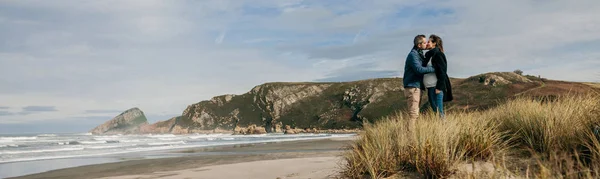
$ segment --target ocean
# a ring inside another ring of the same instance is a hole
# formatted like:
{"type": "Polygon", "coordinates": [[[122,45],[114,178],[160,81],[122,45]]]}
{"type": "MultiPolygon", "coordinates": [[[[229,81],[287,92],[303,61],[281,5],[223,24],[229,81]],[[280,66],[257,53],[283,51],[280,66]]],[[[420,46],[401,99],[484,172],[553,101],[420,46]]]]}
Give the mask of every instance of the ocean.
{"type": "MultiPolygon", "coordinates": [[[[129,157],[148,158],[154,156],[151,154],[163,151],[178,149],[243,144],[320,139],[352,136],[356,134],[295,134],[291,135],[279,133],[252,135],[210,134],[200,134],[178,135],[169,134],[125,135],[93,135],[89,133],[79,134],[30,134],[26,135],[0,134],[0,178],[19,176],[63,168],[102,163],[115,162],[120,158],[129,157]]],[[[169,157],[165,155],[158,155],[155,157],[169,157]]]]}

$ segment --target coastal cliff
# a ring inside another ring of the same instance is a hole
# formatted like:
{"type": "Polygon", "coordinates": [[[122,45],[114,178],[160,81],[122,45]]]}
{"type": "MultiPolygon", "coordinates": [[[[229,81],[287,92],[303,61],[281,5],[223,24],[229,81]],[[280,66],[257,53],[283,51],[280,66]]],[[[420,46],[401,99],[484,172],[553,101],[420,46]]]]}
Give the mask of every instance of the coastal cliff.
{"type": "MultiPolygon", "coordinates": [[[[406,103],[401,78],[380,78],[349,82],[317,82],[295,83],[278,82],[262,84],[254,87],[246,93],[237,95],[229,94],[218,96],[187,106],[180,116],[152,124],[148,124],[142,112],[135,108],[127,111],[102,125],[95,128],[91,133],[171,133],[175,134],[198,133],[220,133],[255,134],[277,132],[291,133],[306,132],[350,132],[361,128],[364,122],[371,123],[402,111],[406,108],[406,103]]],[[[455,100],[446,104],[446,110],[451,111],[458,110],[463,111],[484,110],[499,104],[508,99],[521,96],[528,96],[534,98],[543,98],[570,93],[583,93],[593,91],[600,91],[597,87],[584,83],[556,81],[533,76],[524,76],[509,72],[495,72],[482,74],[463,79],[451,78],[455,100]]],[[[425,94],[422,100],[423,110],[427,110],[425,94]]]]}

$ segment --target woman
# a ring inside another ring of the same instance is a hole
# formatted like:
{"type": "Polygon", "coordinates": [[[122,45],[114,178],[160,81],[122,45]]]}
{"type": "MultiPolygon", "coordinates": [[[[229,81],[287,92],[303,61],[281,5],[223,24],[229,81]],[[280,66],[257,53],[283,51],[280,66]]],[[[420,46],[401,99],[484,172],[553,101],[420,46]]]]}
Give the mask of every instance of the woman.
{"type": "Polygon", "coordinates": [[[432,110],[439,114],[442,119],[446,118],[444,114],[443,102],[453,101],[451,85],[449,78],[447,74],[447,64],[446,57],[444,53],[443,42],[439,36],[432,34],[429,38],[428,43],[428,47],[429,51],[425,55],[425,62],[422,64],[427,65],[431,60],[431,64],[436,71],[433,73],[429,73],[424,75],[423,82],[428,91],[429,102],[432,108],[432,110]]]}

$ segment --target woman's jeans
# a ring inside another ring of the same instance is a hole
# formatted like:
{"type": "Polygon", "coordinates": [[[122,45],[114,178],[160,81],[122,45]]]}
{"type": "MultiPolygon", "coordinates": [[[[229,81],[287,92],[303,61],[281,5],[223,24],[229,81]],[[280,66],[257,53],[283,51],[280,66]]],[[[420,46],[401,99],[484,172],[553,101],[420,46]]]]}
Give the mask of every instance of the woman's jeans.
{"type": "Polygon", "coordinates": [[[433,111],[439,114],[442,119],[444,119],[444,111],[443,104],[444,94],[442,90],[439,94],[436,94],[435,91],[435,87],[430,87],[432,88],[427,88],[428,90],[428,99],[433,111]]]}

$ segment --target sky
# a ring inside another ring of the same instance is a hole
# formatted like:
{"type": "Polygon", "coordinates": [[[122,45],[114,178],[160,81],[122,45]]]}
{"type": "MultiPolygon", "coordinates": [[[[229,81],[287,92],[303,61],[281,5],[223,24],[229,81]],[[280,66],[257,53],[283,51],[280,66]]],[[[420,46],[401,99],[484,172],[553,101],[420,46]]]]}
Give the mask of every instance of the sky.
{"type": "Polygon", "coordinates": [[[505,0],[499,1],[445,0],[325,0],[183,0],[177,1],[155,0],[88,0],[76,1],[54,0],[0,0],[0,133],[32,133],[85,132],[130,108],[137,107],[143,110],[151,123],[180,115],[187,106],[222,94],[243,94],[255,86],[268,82],[290,82],[349,81],[373,78],[402,77],[405,59],[412,46],[413,36],[436,34],[443,38],[448,64],[448,73],[450,77],[463,78],[483,73],[521,70],[528,74],[559,80],[590,82],[598,82],[600,76],[600,0],[563,1],[559,0],[505,0]]]}

